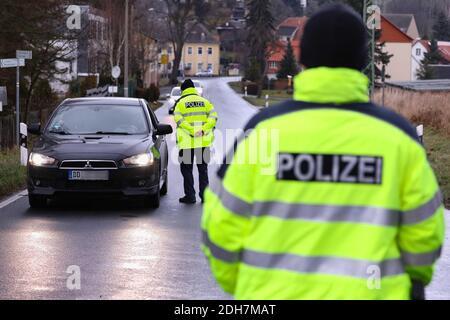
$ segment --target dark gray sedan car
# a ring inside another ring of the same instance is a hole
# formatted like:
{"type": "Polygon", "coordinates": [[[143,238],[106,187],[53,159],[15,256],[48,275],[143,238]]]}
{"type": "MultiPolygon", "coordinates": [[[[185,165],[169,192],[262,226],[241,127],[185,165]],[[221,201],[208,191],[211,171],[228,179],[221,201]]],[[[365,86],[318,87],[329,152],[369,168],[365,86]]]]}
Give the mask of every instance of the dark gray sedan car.
{"type": "Polygon", "coordinates": [[[38,124],[30,125],[29,133],[39,135],[39,139],[34,145],[29,157],[28,170],[28,189],[30,206],[36,208],[46,207],[48,198],[71,195],[97,197],[103,195],[134,197],[140,197],[145,204],[151,207],[159,207],[160,195],[167,194],[168,166],[168,152],[165,135],[172,133],[171,125],[160,124],[145,100],[126,98],[82,98],[65,100],[53,113],[48,122],[43,128],[38,124]]]}

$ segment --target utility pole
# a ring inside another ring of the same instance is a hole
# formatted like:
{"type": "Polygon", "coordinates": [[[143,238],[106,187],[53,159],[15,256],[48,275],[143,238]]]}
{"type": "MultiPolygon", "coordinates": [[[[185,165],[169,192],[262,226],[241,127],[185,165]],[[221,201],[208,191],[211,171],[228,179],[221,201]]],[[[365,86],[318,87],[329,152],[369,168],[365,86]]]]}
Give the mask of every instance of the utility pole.
{"type": "Polygon", "coordinates": [[[372,13],[372,9],[374,4],[374,0],[364,0],[363,15],[363,19],[367,27],[368,36],[369,40],[369,55],[368,64],[363,72],[369,77],[370,83],[370,94],[374,93],[375,85],[375,46],[376,42],[375,35],[376,25],[377,21],[374,21],[372,25],[372,19],[377,19],[377,17],[368,17],[369,9],[372,13]]]}
{"type": "Polygon", "coordinates": [[[124,60],[125,58],[124,67],[124,97],[129,97],[129,0],[125,0],[125,49],[124,60]]]}

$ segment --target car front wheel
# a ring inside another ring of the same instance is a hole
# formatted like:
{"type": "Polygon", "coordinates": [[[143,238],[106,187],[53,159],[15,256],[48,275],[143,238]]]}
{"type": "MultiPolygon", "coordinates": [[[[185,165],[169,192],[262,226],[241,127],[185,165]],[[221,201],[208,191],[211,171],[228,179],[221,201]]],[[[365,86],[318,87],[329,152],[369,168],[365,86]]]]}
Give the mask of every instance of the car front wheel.
{"type": "Polygon", "coordinates": [[[29,202],[30,207],[34,209],[42,209],[46,207],[47,205],[47,197],[38,195],[33,195],[29,194],[28,196],[29,202]]]}
{"type": "Polygon", "coordinates": [[[160,192],[158,192],[155,194],[146,196],[143,200],[143,203],[146,208],[150,208],[157,209],[160,207],[160,192]]]}

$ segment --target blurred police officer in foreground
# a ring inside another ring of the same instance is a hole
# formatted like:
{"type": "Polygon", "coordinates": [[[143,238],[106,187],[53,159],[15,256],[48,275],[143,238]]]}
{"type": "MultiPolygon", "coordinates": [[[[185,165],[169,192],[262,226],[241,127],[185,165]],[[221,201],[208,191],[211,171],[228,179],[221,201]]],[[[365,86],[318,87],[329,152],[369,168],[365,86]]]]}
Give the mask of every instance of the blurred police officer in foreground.
{"type": "Polygon", "coordinates": [[[432,279],[434,263],[440,255],[444,234],[443,205],[437,182],[415,130],[405,119],[393,112],[369,102],[367,77],[360,71],[366,66],[367,48],[366,30],[361,17],[348,7],[337,5],[327,8],[313,16],[306,25],[302,42],[301,63],[307,69],[295,78],[294,100],[263,111],[250,120],[246,127],[250,132],[239,140],[231,161],[222,165],[207,191],[202,223],[204,251],[208,258],[214,275],[224,290],[239,299],[409,299],[413,290],[415,298],[423,298],[423,289],[432,279]],[[272,173],[268,174],[260,163],[247,160],[264,146],[270,153],[272,173]],[[265,140],[262,131],[279,130],[279,141],[265,140]]]}
{"type": "Polygon", "coordinates": [[[177,124],[177,145],[180,150],[179,155],[181,170],[184,180],[184,188],[185,196],[180,199],[180,203],[191,204],[196,203],[196,195],[194,187],[193,169],[194,157],[198,168],[199,174],[199,195],[203,203],[203,195],[205,190],[208,185],[208,164],[210,156],[210,148],[214,139],[214,130],[218,118],[213,105],[206,99],[199,96],[196,91],[194,84],[189,78],[181,85],[182,96],[176,103],[174,114],[175,121],[177,124]]]}

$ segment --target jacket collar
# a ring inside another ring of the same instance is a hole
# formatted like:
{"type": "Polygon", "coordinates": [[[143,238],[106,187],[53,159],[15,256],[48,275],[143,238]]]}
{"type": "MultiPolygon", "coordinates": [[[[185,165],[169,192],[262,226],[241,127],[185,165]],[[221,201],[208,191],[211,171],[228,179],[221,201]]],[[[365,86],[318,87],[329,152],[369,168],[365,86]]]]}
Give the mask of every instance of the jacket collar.
{"type": "Polygon", "coordinates": [[[363,74],[356,70],[344,68],[336,68],[320,67],[305,70],[295,77],[294,82],[294,100],[308,102],[319,103],[347,104],[352,103],[366,103],[370,101],[368,91],[369,79],[363,74]]]}
{"type": "Polygon", "coordinates": [[[195,88],[188,88],[182,91],[182,97],[188,95],[196,95],[198,94],[195,88]]]}

